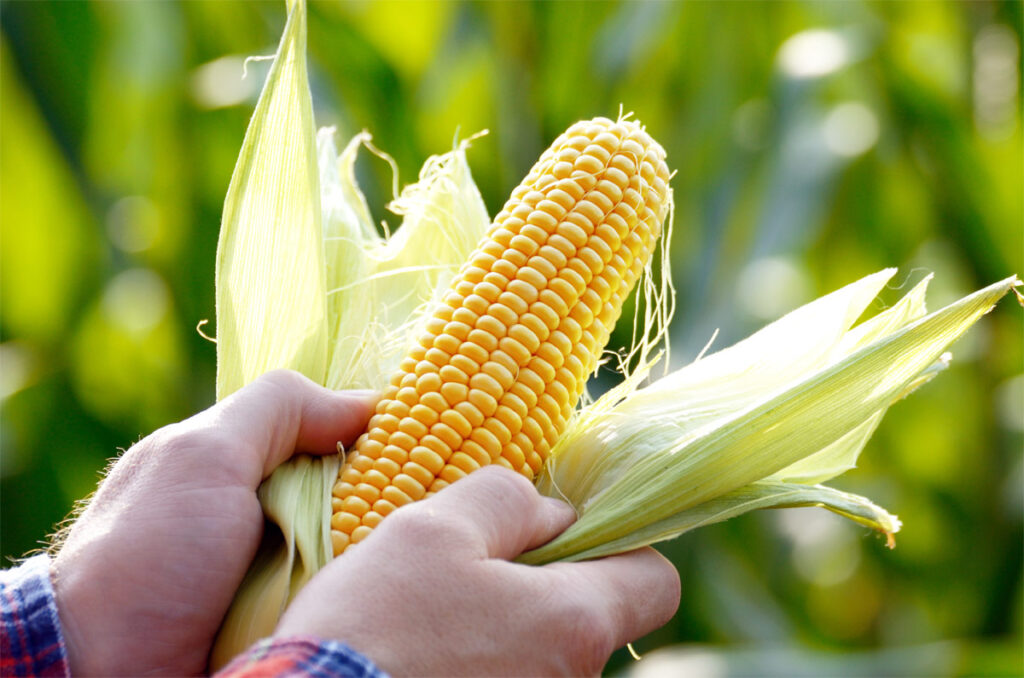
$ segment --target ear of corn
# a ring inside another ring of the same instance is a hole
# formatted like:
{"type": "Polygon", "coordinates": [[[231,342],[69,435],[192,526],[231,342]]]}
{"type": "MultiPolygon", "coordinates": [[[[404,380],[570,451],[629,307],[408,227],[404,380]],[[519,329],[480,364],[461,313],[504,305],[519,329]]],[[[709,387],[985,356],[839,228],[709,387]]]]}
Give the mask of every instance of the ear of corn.
{"type": "Polygon", "coordinates": [[[649,260],[669,206],[668,173],[664,152],[635,121],[599,119],[575,124],[546,151],[497,216],[485,238],[469,258],[387,388],[368,429],[346,461],[334,490],[332,536],[335,555],[366,536],[394,508],[429,495],[484,465],[498,463],[533,479],[573,414],[589,373],[594,370],[623,304],[649,260]]]}
{"type": "Polygon", "coordinates": [[[478,253],[469,255],[487,228],[487,214],[465,162],[465,143],[427,163],[418,183],[399,194],[392,207],[406,218],[396,237],[379,237],[351,171],[355,152],[369,137],[359,134],[337,159],[330,130],[320,133],[319,174],[305,61],[305,5],[291,0],[284,35],[246,136],[226,201],[217,261],[218,397],[228,394],[269,369],[293,368],[332,388],[369,387],[388,391],[373,425],[338,477],[338,460],[298,458],[281,466],[259,491],[265,511],[281,528],[267,531],[257,559],[243,582],[213,651],[213,669],[271,629],[290,598],[332,553],[357,540],[393,507],[438,489],[485,463],[505,464],[535,478],[541,492],[568,500],[581,515],[561,537],[521,558],[525,562],[578,559],[623,551],[758,508],[819,505],[892,536],[900,522],[866,499],[816,484],[850,468],[889,404],[937,374],[948,358],[941,351],[1019,281],[1012,277],[926,317],[922,284],[891,310],[854,327],[854,322],[892,272],[879,273],[812,304],[732,347],[646,386],[674,306],[666,259],[659,278],[643,275],[633,346],[619,361],[625,380],[595,402],[574,409],[629,288],[642,268],[667,207],[667,176],[660,149],[627,120],[582,123],[555,142],[501,212],[478,253]]]}

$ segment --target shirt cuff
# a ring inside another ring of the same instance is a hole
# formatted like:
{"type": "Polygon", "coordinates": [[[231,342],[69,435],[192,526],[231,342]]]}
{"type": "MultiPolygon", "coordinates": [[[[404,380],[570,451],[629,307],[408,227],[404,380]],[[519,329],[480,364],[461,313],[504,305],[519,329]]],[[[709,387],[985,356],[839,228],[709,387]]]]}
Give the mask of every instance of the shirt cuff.
{"type": "Polygon", "coordinates": [[[368,659],[343,643],[306,636],[298,636],[278,639],[266,638],[256,643],[216,674],[216,678],[284,678],[294,676],[315,676],[323,678],[387,678],[387,674],[380,670],[368,659]]]}
{"type": "Polygon", "coordinates": [[[67,656],[50,576],[50,558],[44,554],[29,559],[16,568],[0,571],[0,675],[70,676],[67,656]]]}

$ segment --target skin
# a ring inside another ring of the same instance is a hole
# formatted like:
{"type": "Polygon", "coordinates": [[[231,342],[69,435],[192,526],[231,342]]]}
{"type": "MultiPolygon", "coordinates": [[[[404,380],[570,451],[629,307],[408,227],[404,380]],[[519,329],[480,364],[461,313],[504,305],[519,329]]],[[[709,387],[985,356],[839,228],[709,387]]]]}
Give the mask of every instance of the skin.
{"type": "MultiPolygon", "coordinates": [[[[292,603],[275,634],[312,635],[345,641],[394,674],[590,674],[599,672],[612,650],[669,620],[679,602],[679,581],[673,566],[649,549],[592,562],[529,567],[506,562],[526,549],[549,540],[572,522],[572,511],[561,502],[540,497],[528,481],[505,469],[483,469],[430,499],[397,510],[370,537],[322,570],[292,603]]],[[[160,429],[128,450],[111,469],[54,560],[51,574],[73,675],[192,675],[204,673],[214,635],[256,550],[264,521],[255,491],[263,478],[295,452],[334,453],[338,439],[350,445],[366,425],[377,396],[363,392],[331,392],[292,372],[272,372],[189,420],[160,429]]]]}
{"type": "Polygon", "coordinates": [[[532,567],[507,561],[550,540],[573,522],[575,513],[565,503],[539,495],[528,480],[509,470],[493,466],[477,471],[431,498],[398,509],[368,537],[320,571],[297,596],[278,625],[276,636],[308,634],[339,639],[370,657],[391,675],[465,676],[599,675],[613,650],[665,624],[678,609],[680,580],[672,564],[651,548],[599,560],[532,567]]]}

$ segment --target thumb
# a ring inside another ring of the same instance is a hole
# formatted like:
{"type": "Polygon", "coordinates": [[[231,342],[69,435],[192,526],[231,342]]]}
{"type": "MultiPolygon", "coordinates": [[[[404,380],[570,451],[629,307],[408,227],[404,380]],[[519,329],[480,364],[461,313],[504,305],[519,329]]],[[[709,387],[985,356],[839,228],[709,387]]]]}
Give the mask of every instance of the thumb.
{"type": "Polygon", "coordinates": [[[498,466],[489,466],[475,471],[421,503],[421,509],[436,514],[447,514],[463,522],[478,540],[481,550],[478,557],[511,559],[528,549],[542,545],[566,529],[575,519],[575,511],[564,502],[540,495],[532,484],[522,475],[498,466]]]}
{"type": "Polygon", "coordinates": [[[346,445],[353,443],[365,428],[379,395],[366,391],[333,391],[318,385],[296,372],[279,370],[265,374],[209,409],[193,417],[194,423],[218,429],[232,443],[221,453],[235,457],[231,462],[252,470],[252,484],[254,488],[278,466],[296,452],[323,454],[335,452],[339,441],[346,445]]]}

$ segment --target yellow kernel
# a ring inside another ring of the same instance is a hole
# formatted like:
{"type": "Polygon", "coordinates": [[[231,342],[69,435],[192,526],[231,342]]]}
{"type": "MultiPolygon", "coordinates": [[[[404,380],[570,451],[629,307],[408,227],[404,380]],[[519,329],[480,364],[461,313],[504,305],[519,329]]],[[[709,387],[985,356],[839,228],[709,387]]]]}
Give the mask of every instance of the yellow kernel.
{"type": "Polygon", "coordinates": [[[484,416],[491,416],[497,407],[497,399],[482,389],[474,388],[469,391],[468,402],[478,409],[484,416]]]}
{"type": "Polygon", "coordinates": [[[522,383],[517,383],[510,389],[509,393],[517,397],[524,405],[528,414],[529,410],[536,405],[537,393],[530,387],[522,383]]]}
{"type": "Polygon", "coordinates": [[[453,322],[473,326],[479,316],[479,314],[467,308],[462,307],[457,309],[453,313],[453,322]]]}
{"type": "Polygon", "coordinates": [[[349,535],[345,533],[336,530],[332,530],[331,533],[332,547],[334,555],[337,556],[341,554],[348,547],[351,542],[349,535]]]}
{"type": "Polygon", "coordinates": [[[360,525],[351,533],[351,541],[353,544],[361,541],[367,537],[372,533],[372,528],[366,525],[360,525]]]}
{"type": "Polygon", "coordinates": [[[492,333],[481,329],[475,329],[470,332],[467,341],[477,345],[485,351],[489,352],[497,348],[499,337],[492,333]]]}
{"type": "Polygon", "coordinates": [[[499,342],[499,346],[500,350],[510,356],[519,365],[525,365],[529,360],[532,355],[531,352],[526,349],[523,344],[509,337],[504,337],[499,342]]]}
{"type": "Polygon", "coordinates": [[[455,454],[466,453],[471,459],[482,467],[491,464],[493,460],[483,447],[471,440],[468,440],[464,442],[460,452],[455,454]]]}
{"type": "Polygon", "coordinates": [[[577,256],[576,256],[567,262],[567,267],[582,277],[587,285],[595,273],[586,262],[577,256]]]}
{"type": "Polygon", "coordinates": [[[382,457],[374,460],[374,470],[382,474],[388,478],[389,482],[393,477],[399,473],[401,468],[399,464],[392,460],[387,458],[382,457]]]}
{"type": "Polygon", "coordinates": [[[548,289],[558,295],[562,302],[568,305],[574,304],[578,296],[578,294],[571,283],[560,277],[552,278],[548,283],[548,289]]]}
{"type": "MultiPolygon", "coordinates": [[[[421,405],[431,411],[435,414],[448,408],[448,404],[442,395],[436,391],[424,394],[421,398],[421,405]]],[[[415,412],[415,407],[411,410],[415,412]]]]}
{"type": "Polygon", "coordinates": [[[387,444],[382,451],[382,458],[390,459],[392,461],[398,464],[404,464],[407,459],[408,450],[393,444],[387,444]]]}
{"type": "Polygon", "coordinates": [[[546,259],[540,256],[533,256],[527,261],[527,266],[539,272],[545,281],[549,283],[551,279],[555,278],[558,272],[556,268],[546,259]]]}
{"type": "Polygon", "coordinates": [[[362,473],[372,468],[373,459],[362,454],[354,454],[349,461],[349,462],[353,468],[362,473]]]}
{"type": "Polygon", "coordinates": [[[343,503],[343,499],[336,496],[331,496],[331,506],[332,514],[342,511],[343,503]]]}
{"type": "Polygon", "coordinates": [[[441,478],[436,478],[430,487],[428,494],[434,494],[440,491],[449,485],[449,482],[441,478]]]}
{"type": "Polygon", "coordinates": [[[419,376],[416,382],[416,390],[421,395],[430,392],[436,392],[440,387],[442,382],[440,376],[435,372],[419,375],[419,376]]]}
{"type": "Polygon", "coordinates": [[[405,473],[401,473],[393,479],[392,484],[400,491],[414,500],[418,500],[422,498],[425,492],[425,488],[423,484],[418,482],[415,478],[405,473]]]}
{"type": "Polygon", "coordinates": [[[472,427],[465,417],[457,411],[453,409],[449,409],[442,413],[440,417],[441,422],[452,428],[463,438],[468,437],[472,430],[472,427]]]}
{"type": "Polygon", "coordinates": [[[486,304],[476,304],[470,309],[481,315],[487,312],[487,307],[501,294],[502,289],[493,283],[484,281],[478,284],[475,288],[475,294],[472,296],[478,296],[485,300],[486,304]]]}
{"type": "Polygon", "coordinates": [[[353,495],[366,501],[370,506],[380,495],[380,489],[368,483],[364,482],[357,485],[353,491],[353,495]]]}
{"type": "Polygon", "coordinates": [[[389,414],[400,418],[406,416],[410,409],[409,405],[403,402],[396,400],[389,401],[380,401],[384,408],[382,414],[389,414]]]}
{"type": "Polygon", "coordinates": [[[507,291],[500,294],[497,302],[507,307],[515,313],[517,317],[528,310],[528,303],[522,298],[510,291],[507,291]]]}
{"type": "Polygon", "coordinates": [[[332,514],[330,523],[333,530],[337,530],[345,533],[349,533],[359,525],[360,521],[358,516],[354,514],[346,512],[332,514]]]}
{"type": "Polygon", "coordinates": [[[449,460],[448,465],[453,466],[468,474],[480,468],[481,466],[474,458],[464,452],[455,452],[449,460]]]}
{"type": "Polygon", "coordinates": [[[396,398],[410,407],[418,402],[419,396],[415,388],[410,387],[406,387],[398,390],[396,398]]]}
{"type": "Polygon", "coordinates": [[[547,362],[536,356],[529,364],[529,369],[535,372],[545,385],[554,380],[555,374],[555,368],[547,362]]]}
{"type": "Polygon", "coordinates": [[[500,398],[505,390],[496,378],[482,369],[481,372],[473,376],[470,380],[470,398],[472,398],[472,394],[474,390],[480,390],[495,399],[500,398]]]}
{"type": "Polygon", "coordinates": [[[572,256],[576,253],[576,248],[568,239],[558,234],[552,234],[548,240],[548,244],[559,251],[567,257],[572,256]]]}
{"type": "Polygon", "coordinates": [[[400,426],[400,431],[418,439],[425,435],[428,430],[428,426],[415,419],[407,417],[402,419],[400,426]]]}
{"type": "Polygon", "coordinates": [[[603,169],[604,165],[598,158],[593,155],[584,153],[577,157],[574,163],[574,170],[588,174],[595,174],[603,169]]]}
{"type": "Polygon", "coordinates": [[[439,421],[430,428],[430,433],[438,438],[450,448],[456,450],[462,441],[462,437],[451,427],[439,421]]]}
{"type": "Polygon", "coordinates": [[[362,481],[362,472],[348,465],[343,468],[339,479],[350,487],[344,488],[339,488],[347,491],[349,494],[353,490],[355,485],[362,481]]]}
{"type": "Polygon", "coordinates": [[[481,316],[477,323],[477,329],[497,339],[505,335],[506,331],[506,326],[493,315],[490,314],[481,316]]]}
{"type": "Polygon", "coordinates": [[[506,407],[512,411],[515,416],[521,419],[528,415],[528,409],[524,401],[511,389],[502,398],[500,406],[496,411],[495,416],[499,416],[503,408],[506,407]]]}
{"type": "Polygon", "coordinates": [[[540,345],[540,341],[535,333],[522,324],[516,324],[509,328],[509,337],[519,344],[524,347],[526,352],[532,355],[540,345]]]}
{"type": "Polygon", "coordinates": [[[467,384],[469,378],[467,374],[453,365],[447,365],[438,370],[443,382],[441,389],[442,396],[444,394],[444,387],[450,384],[467,384]]]}
{"type": "Polygon", "coordinates": [[[538,349],[534,355],[539,358],[550,364],[556,369],[564,363],[565,355],[551,343],[545,341],[538,349]]]}
{"type": "MultiPolygon", "coordinates": [[[[476,342],[470,341],[466,341],[459,347],[459,354],[468,358],[478,365],[487,361],[489,354],[488,350],[476,342]]],[[[453,356],[452,365],[457,364],[453,356]]],[[[493,339],[493,335],[487,335],[493,339]]],[[[474,330],[474,332],[479,332],[479,330],[474,330]]],[[[460,369],[463,369],[460,364],[460,369]]]]}
{"type": "Polygon", "coordinates": [[[446,443],[436,436],[429,433],[420,440],[420,445],[429,448],[443,458],[447,458],[450,454],[452,448],[446,443]]]}
{"type": "Polygon", "coordinates": [[[425,356],[426,360],[439,367],[447,364],[450,358],[450,354],[436,347],[428,349],[425,356]]]}
{"type": "Polygon", "coordinates": [[[490,361],[497,363],[506,369],[512,375],[513,379],[518,372],[519,366],[517,362],[510,356],[499,348],[499,350],[493,351],[490,356],[490,361]]]}
{"type": "Polygon", "coordinates": [[[522,449],[514,443],[509,443],[503,447],[501,454],[504,459],[515,469],[518,469],[525,464],[525,455],[522,449]]]}
{"type": "Polygon", "coordinates": [[[546,385],[544,381],[535,370],[535,364],[541,361],[531,359],[529,367],[521,369],[519,375],[518,382],[530,389],[534,393],[538,395],[543,392],[546,385]]]}
{"type": "MultiPolygon", "coordinates": [[[[458,403],[464,401],[468,396],[468,388],[465,382],[461,383],[459,382],[451,381],[444,384],[441,388],[441,394],[449,405],[453,406],[458,403]]],[[[468,376],[465,381],[468,382],[468,376]]]]}
{"type": "Polygon", "coordinates": [[[367,471],[364,475],[364,482],[365,482],[373,486],[379,490],[390,484],[391,478],[384,474],[374,468],[367,471]]]}
{"type": "Polygon", "coordinates": [[[343,511],[357,516],[361,516],[367,512],[370,508],[370,504],[358,495],[353,494],[349,496],[344,500],[343,511]]]}
{"type": "MultiPolygon", "coordinates": [[[[423,404],[419,404],[411,408],[410,412],[410,416],[420,423],[426,426],[432,425],[438,418],[438,412],[431,408],[423,404]]],[[[439,395],[435,393],[425,394],[425,397],[439,395]]]]}
{"type": "Polygon", "coordinates": [[[427,374],[436,373],[438,370],[438,366],[426,360],[420,360],[417,364],[414,371],[416,376],[419,377],[427,374]]]}
{"type": "Polygon", "coordinates": [[[553,313],[554,320],[546,323],[549,329],[554,329],[557,325],[560,318],[568,313],[569,308],[561,296],[549,289],[545,289],[540,292],[539,299],[540,303],[549,307],[553,313]]]}
{"type": "Polygon", "coordinates": [[[493,459],[500,454],[501,449],[501,445],[497,437],[491,432],[485,428],[480,427],[473,430],[470,439],[478,444],[486,450],[489,456],[493,459]]]}
{"type": "Polygon", "coordinates": [[[541,257],[550,263],[554,267],[557,269],[563,268],[567,262],[567,258],[565,254],[559,250],[549,245],[544,245],[539,250],[537,256],[541,257]]]}
{"type": "Polygon", "coordinates": [[[569,240],[575,247],[581,247],[586,244],[589,235],[578,225],[566,221],[558,225],[556,232],[569,240]]]}
{"type": "Polygon", "coordinates": [[[510,282],[507,291],[520,298],[528,304],[534,302],[538,296],[538,291],[536,287],[522,280],[517,279],[510,282]]]}
{"type": "MultiPolygon", "coordinates": [[[[466,323],[458,321],[450,321],[445,326],[444,331],[444,335],[450,335],[460,341],[464,340],[473,327],[466,323]]],[[[447,352],[452,353],[455,351],[448,351],[447,348],[438,346],[447,352]]]]}
{"type": "Polygon", "coordinates": [[[373,528],[377,526],[383,518],[383,516],[376,512],[371,510],[362,517],[362,524],[368,527],[373,528]]]}
{"type": "Polygon", "coordinates": [[[454,355],[451,362],[451,366],[457,369],[464,374],[468,376],[466,378],[467,384],[469,376],[479,371],[479,363],[465,355],[460,354],[458,355],[454,355]]]}
{"type": "Polygon", "coordinates": [[[483,280],[483,281],[500,289],[503,289],[510,279],[509,277],[493,271],[487,273],[483,280]]]}
{"type": "Polygon", "coordinates": [[[500,303],[493,303],[488,311],[488,316],[501,325],[501,336],[504,336],[507,326],[516,322],[518,316],[508,307],[500,303]]]}
{"type": "Polygon", "coordinates": [[[438,474],[445,464],[445,460],[435,452],[423,446],[419,446],[410,451],[410,461],[420,465],[434,475],[438,474]]]}
{"type": "Polygon", "coordinates": [[[516,279],[524,282],[535,289],[543,289],[547,284],[547,278],[536,269],[527,266],[520,269],[516,275],[516,279]]]}
{"type": "Polygon", "coordinates": [[[558,205],[549,201],[543,200],[538,203],[537,208],[528,217],[526,221],[528,224],[536,226],[547,231],[552,230],[558,223],[557,219],[562,215],[548,211],[553,206],[555,210],[559,210],[558,205]],[[548,205],[548,209],[544,209],[541,205],[548,205]]]}
{"type": "Polygon", "coordinates": [[[528,256],[529,256],[535,253],[539,247],[537,242],[526,236],[522,235],[517,235],[510,241],[510,247],[528,256]]]}
{"type": "MultiPolygon", "coordinates": [[[[509,388],[514,382],[514,377],[512,372],[504,365],[496,361],[489,361],[482,366],[481,372],[489,376],[498,383],[502,393],[509,388]]],[[[475,385],[471,382],[471,387],[481,387],[475,385]]],[[[500,398],[501,394],[494,396],[500,398]]]]}
{"type": "Polygon", "coordinates": [[[587,247],[580,249],[577,253],[577,257],[584,262],[590,271],[595,274],[601,271],[604,263],[598,253],[592,247],[587,247]]]}
{"type": "Polygon", "coordinates": [[[374,503],[373,508],[384,515],[387,514],[379,510],[378,505],[382,502],[386,501],[396,507],[405,505],[413,501],[412,497],[393,484],[383,489],[382,494],[383,498],[374,503]]]}
{"type": "Polygon", "coordinates": [[[490,417],[483,423],[483,428],[491,432],[502,446],[508,443],[512,436],[512,432],[509,427],[504,424],[501,420],[496,417],[490,417]]]}
{"type": "Polygon", "coordinates": [[[403,467],[403,473],[411,478],[425,487],[429,487],[434,478],[433,474],[421,465],[412,461],[408,461],[403,467]]]}
{"type": "MultiPolygon", "coordinates": [[[[450,464],[445,466],[440,475],[440,479],[448,483],[453,483],[467,475],[466,472],[457,466],[450,464]]],[[[435,481],[435,485],[438,485],[437,481],[435,481]]]]}
{"type": "Polygon", "coordinates": [[[467,400],[456,405],[453,409],[463,416],[473,427],[479,426],[484,421],[484,416],[477,406],[467,400]]]}
{"type": "Polygon", "coordinates": [[[397,430],[400,422],[399,418],[393,415],[383,414],[385,415],[374,415],[371,419],[368,425],[368,429],[381,429],[390,433],[397,430]]]}
{"type": "Polygon", "coordinates": [[[525,434],[530,441],[530,446],[535,448],[540,442],[544,440],[542,429],[536,418],[535,414],[542,414],[541,410],[535,410],[530,417],[523,420],[522,433],[525,434]]]}

